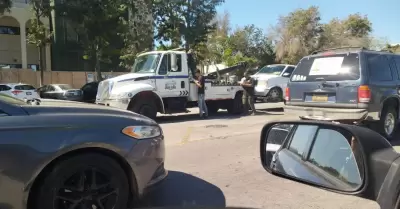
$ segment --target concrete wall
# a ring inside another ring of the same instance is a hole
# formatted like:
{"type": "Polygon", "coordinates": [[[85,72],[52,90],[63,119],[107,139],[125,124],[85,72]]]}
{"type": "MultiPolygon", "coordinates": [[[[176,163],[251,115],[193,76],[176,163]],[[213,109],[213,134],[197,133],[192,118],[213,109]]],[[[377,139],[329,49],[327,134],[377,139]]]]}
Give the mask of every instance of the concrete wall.
{"type": "MultiPolygon", "coordinates": [[[[87,75],[92,74],[96,80],[96,72],[79,72],[57,71],[44,71],[44,79],[43,84],[70,84],[75,88],[79,88],[83,86],[87,81],[87,75]]],[[[28,69],[10,69],[4,70],[0,70],[0,83],[20,83],[18,82],[30,84],[37,88],[40,87],[40,71],[36,72],[28,69]]],[[[126,72],[113,72],[111,73],[102,73],[102,75],[107,77],[110,76],[112,77],[128,73],[126,72]]]]}

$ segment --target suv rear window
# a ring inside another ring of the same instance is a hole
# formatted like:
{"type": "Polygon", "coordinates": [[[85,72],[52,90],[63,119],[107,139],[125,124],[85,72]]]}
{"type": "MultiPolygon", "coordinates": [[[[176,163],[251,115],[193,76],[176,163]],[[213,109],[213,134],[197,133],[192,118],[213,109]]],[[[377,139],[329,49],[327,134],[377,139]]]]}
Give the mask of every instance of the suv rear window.
{"type": "Polygon", "coordinates": [[[33,86],[29,85],[18,85],[13,88],[16,90],[35,90],[35,88],[33,86]]]}
{"type": "Polygon", "coordinates": [[[326,56],[304,57],[298,64],[292,75],[291,80],[293,82],[308,82],[325,80],[326,81],[358,80],[360,78],[359,61],[359,54],[355,53],[351,53],[347,54],[338,54],[326,56]]]}

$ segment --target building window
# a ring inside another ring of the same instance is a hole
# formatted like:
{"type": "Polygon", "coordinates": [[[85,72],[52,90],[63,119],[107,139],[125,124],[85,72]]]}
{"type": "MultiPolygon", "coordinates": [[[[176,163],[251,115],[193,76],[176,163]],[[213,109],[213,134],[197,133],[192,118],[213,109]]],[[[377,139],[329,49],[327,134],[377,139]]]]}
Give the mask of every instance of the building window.
{"type": "Polygon", "coordinates": [[[19,27],[5,26],[0,26],[0,34],[15,35],[20,35],[20,29],[19,27]]]}

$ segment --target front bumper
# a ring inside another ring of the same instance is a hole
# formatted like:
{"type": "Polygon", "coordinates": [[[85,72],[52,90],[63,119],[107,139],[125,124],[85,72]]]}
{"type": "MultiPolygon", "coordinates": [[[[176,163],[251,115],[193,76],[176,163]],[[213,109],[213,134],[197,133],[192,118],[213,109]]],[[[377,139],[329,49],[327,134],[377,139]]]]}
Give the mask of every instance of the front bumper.
{"type": "Polygon", "coordinates": [[[254,90],[255,96],[258,97],[266,97],[268,94],[271,88],[270,87],[260,86],[256,86],[254,90]]]}
{"type": "Polygon", "coordinates": [[[134,146],[126,157],[127,160],[133,170],[134,176],[136,180],[137,192],[140,198],[144,194],[148,187],[152,186],[162,181],[168,174],[168,173],[164,166],[165,156],[165,148],[164,137],[160,136],[155,138],[140,140],[134,146]]]}
{"type": "Polygon", "coordinates": [[[303,118],[310,119],[330,120],[341,121],[354,121],[371,120],[375,120],[379,119],[378,113],[374,112],[370,112],[366,109],[359,109],[337,108],[325,108],[317,107],[297,106],[285,105],[284,110],[285,114],[298,116],[303,118]]]}
{"type": "Polygon", "coordinates": [[[95,103],[100,105],[109,106],[121,109],[127,110],[128,109],[129,101],[131,100],[127,99],[105,99],[103,100],[96,100],[95,103]]]}

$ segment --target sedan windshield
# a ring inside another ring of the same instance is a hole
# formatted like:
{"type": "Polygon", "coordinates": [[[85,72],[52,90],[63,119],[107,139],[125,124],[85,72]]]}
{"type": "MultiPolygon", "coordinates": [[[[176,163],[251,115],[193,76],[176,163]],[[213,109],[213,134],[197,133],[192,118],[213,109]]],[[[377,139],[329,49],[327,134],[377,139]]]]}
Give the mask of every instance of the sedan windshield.
{"type": "Polygon", "coordinates": [[[26,105],[26,102],[24,101],[11,96],[5,95],[7,94],[0,93],[0,102],[3,102],[8,104],[17,105],[26,105]]]}
{"type": "Polygon", "coordinates": [[[144,55],[137,57],[131,71],[133,73],[154,73],[156,70],[158,66],[160,60],[161,54],[146,54],[148,55],[144,55]]]}
{"type": "Polygon", "coordinates": [[[267,65],[269,66],[265,66],[258,71],[257,74],[273,74],[277,75],[282,74],[280,73],[284,70],[286,66],[282,65],[267,65]]]}

